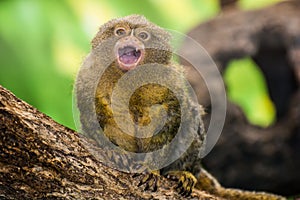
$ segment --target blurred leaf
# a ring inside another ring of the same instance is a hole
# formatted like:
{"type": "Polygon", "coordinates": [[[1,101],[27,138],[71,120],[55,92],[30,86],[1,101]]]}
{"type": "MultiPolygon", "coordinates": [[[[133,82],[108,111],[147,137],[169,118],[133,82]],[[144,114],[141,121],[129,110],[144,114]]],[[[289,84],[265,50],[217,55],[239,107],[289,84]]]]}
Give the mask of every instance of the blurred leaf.
{"type": "Polygon", "coordinates": [[[283,0],[261,0],[257,1],[249,0],[239,0],[238,5],[243,9],[255,9],[265,7],[279,2],[283,0]]]}
{"type": "MultiPolygon", "coordinates": [[[[164,0],[145,0],[141,1],[131,0],[88,0],[84,1],[64,0],[54,0],[50,1],[32,0],[25,1],[19,0],[0,0],[0,59],[1,63],[0,84],[11,90],[18,96],[64,125],[74,128],[72,113],[72,86],[75,75],[82,61],[89,51],[91,41],[101,25],[110,19],[131,14],[142,14],[155,23],[163,27],[181,32],[186,32],[201,22],[210,19],[219,12],[218,0],[188,0],[184,1],[164,0]]],[[[241,84],[245,86],[244,90],[239,86],[231,91],[233,98],[241,102],[246,110],[253,108],[252,103],[256,102],[254,95],[264,103],[256,105],[259,110],[270,110],[267,113],[272,113],[272,105],[264,93],[253,90],[246,92],[251,87],[245,83],[241,84]]],[[[276,0],[267,0],[257,1],[241,0],[240,5],[244,8],[248,8],[265,5],[276,0]]],[[[230,75],[230,69],[228,73],[229,82],[246,81],[235,75],[230,75]]],[[[265,112],[256,112],[252,119],[261,118],[265,112]]],[[[247,71],[248,77],[257,76],[256,72],[247,71]]],[[[250,83],[257,81],[251,78],[250,83]]],[[[273,115],[267,114],[266,118],[273,115]]]]}
{"type": "Polygon", "coordinates": [[[276,112],[275,107],[270,99],[266,85],[264,77],[258,66],[249,58],[243,58],[245,59],[234,60],[230,62],[224,74],[224,80],[226,84],[227,88],[228,98],[233,102],[239,105],[244,111],[249,121],[253,124],[265,127],[271,125],[274,121],[276,112]]]}
{"type": "MultiPolygon", "coordinates": [[[[73,12],[64,1],[40,1],[32,0],[30,1],[20,1],[0,2],[0,24],[1,52],[5,52],[0,55],[1,61],[1,68],[0,83],[11,90],[18,96],[67,126],[74,128],[71,105],[72,101],[72,90],[73,74],[64,73],[68,69],[72,73],[76,71],[69,68],[77,69],[80,63],[71,62],[68,58],[75,52],[79,52],[84,46],[88,47],[89,42],[81,29],[73,12]],[[58,44],[74,44],[72,47],[64,46],[58,44]],[[56,58],[59,53],[60,57],[56,58]]],[[[77,56],[81,53],[77,53],[77,56]]]]}

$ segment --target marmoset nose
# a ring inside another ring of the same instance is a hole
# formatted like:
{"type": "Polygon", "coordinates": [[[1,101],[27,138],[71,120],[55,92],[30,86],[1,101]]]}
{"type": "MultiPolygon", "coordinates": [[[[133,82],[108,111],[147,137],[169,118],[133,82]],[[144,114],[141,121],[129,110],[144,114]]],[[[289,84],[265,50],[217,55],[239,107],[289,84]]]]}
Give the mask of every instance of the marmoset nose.
{"type": "Polygon", "coordinates": [[[136,36],[131,35],[129,36],[128,36],[122,39],[127,42],[132,42],[136,43],[140,41],[135,37],[136,36]]]}

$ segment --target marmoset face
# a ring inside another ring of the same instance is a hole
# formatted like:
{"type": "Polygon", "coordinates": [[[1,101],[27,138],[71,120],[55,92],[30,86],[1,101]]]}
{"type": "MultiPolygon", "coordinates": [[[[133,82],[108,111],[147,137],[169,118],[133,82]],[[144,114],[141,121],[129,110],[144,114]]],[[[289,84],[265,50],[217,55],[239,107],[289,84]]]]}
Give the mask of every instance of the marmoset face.
{"type": "Polygon", "coordinates": [[[142,28],[132,29],[128,27],[121,26],[117,26],[114,31],[115,36],[119,37],[119,39],[116,44],[114,49],[115,55],[116,58],[119,65],[120,69],[127,71],[133,69],[144,59],[145,55],[145,44],[143,44],[151,38],[151,37],[150,33],[142,28]]]}
{"type": "MultiPolygon", "coordinates": [[[[119,19],[110,21],[103,26],[104,28],[100,29],[97,35],[93,41],[93,48],[95,48],[104,41],[110,39],[112,42],[114,58],[116,61],[116,63],[121,70],[125,72],[133,69],[142,64],[151,63],[168,64],[170,60],[172,55],[170,45],[169,43],[170,39],[170,34],[166,31],[154,24],[146,20],[143,16],[136,15],[132,15],[119,19]]],[[[108,50],[107,53],[111,53],[108,50]]]]}

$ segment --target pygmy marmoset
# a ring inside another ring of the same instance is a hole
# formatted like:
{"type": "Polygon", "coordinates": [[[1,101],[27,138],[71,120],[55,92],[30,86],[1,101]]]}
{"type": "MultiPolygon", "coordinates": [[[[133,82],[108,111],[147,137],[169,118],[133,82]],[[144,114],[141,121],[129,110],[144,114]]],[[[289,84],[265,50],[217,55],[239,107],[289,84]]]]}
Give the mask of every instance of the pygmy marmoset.
{"type": "MultiPolygon", "coordinates": [[[[138,15],[131,15],[121,18],[112,20],[102,25],[98,33],[92,41],[92,50],[84,62],[77,77],[76,86],[77,103],[80,113],[81,128],[84,133],[96,139],[102,134],[112,143],[127,152],[136,153],[147,153],[162,150],[158,155],[166,159],[176,154],[177,158],[160,169],[152,170],[166,176],[178,179],[178,191],[184,195],[189,195],[196,184],[200,171],[200,161],[205,139],[205,133],[201,117],[202,109],[195,99],[191,98],[192,94],[185,79],[182,66],[171,62],[172,50],[170,44],[171,36],[167,31],[148,21],[145,17],[138,15]],[[138,87],[129,96],[127,108],[129,115],[123,111],[121,103],[112,101],[114,91],[118,84],[120,89],[118,96],[128,93],[128,87],[138,87]],[[122,77],[131,72],[136,79],[150,79],[149,83],[139,86],[131,86],[132,79],[127,79],[125,87],[120,81],[122,77]],[[129,120],[134,124],[125,130],[115,121],[118,116],[123,121],[129,120]],[[169,87],[160,83],[156,78],[161,76],[162,82],[172,82],[169,87]],[[145,137],[135,137],[147,126],[145,137]],[[180,130],[182,134],[174,143],[176,135],[180,130]],[[141,68],[145,73],[133,74],[141,68]],[[165,150],[164,146],[174,144],[171,148],[165,150]],[[116,104],[117,111],[113,111],[112,104],[116,104]],[[152,124],[164,121],[163,125],[152,124]],[[187,148],[183,151],[184,144],[189,144],[187,148]],[[151,77],[156,77],[155,81],[151,82],[151,77]],[[98,132],[100,126],[104,134],[98,132]]],[[[150,157],[145,156],[140,159],[140,164],[147,168],[146,160],[150,157]]],[[[113,154],[110,159],[116,162],[124,162],[123,158],[117,158],[113,154]]],[[[162,159],[154,162],[155,158],[150,158],[152,163],[156,162],[160,164],[162,159]]],[[[153,188],[157,187],[156,182],[152,182],[153,188]]],[[[104,142],[103,136],[99,141],[104,142]]],[[[148,182],[147,177],[144,182],[148,182]]]]}
{"type": "Polygon", "coordinates": [[[141,171],[150,171],[140,182],[155,190],[157,186],[154,173],[159,173],[178,180],[178,191],[184,195],[189,195],[195,186],[208,192],[227,199],[264,199],[277,200],[286,198],[270,194],[251,192],[224,188],[207,172],[201,169],[201,154],[204,150],[206,135],[201,118],[202,108],[193,97],[193,91],[189,89],[189,85],[185,80],[182,66],[171,62],[172,50],[170,44],[171,37],[169,33],[139,15],[132,15],[125,17],[111,20],[100,27],[99,31],[92,41],[92,50],[85,60],[78,74],[75,87],[77,106],[79,110],[81,129],[84,134],[95,140],[97,144],[107,151],[107,155],[101,156],[105,161],[111,161],[114,167],[119,167],[130,172],[141,171]],[[111,146],[119,147],[118,151],[108,151],[115,148],[111,146]],[[141,155],[133,158],[133,155],[141,155]]]}

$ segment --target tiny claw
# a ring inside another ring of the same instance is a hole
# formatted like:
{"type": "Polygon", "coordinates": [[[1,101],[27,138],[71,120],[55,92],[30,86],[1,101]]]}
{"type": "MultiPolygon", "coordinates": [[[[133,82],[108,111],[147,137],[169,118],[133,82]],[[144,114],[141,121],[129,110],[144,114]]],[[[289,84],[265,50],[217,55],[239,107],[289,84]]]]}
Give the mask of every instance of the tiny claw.
{"type": "Polygon", "coordinates": [[[179,189],[182,188],[183,184],[180,180],[175,188],[175,189],[179,189]]]}
{"type": "MultiPolygon", "coordinates": [[[[154,192],[157,191],[159,184],[160,186],[157,173],[153,172],[146,174],[144,174],[144,178],[143,176],[138,184],[138,188],[139,187],[142,185],[146,185],[145,186],[144,190],[149,190],[154,192]]],[[[141,173],[140,175],[142,175],[141,173]]]]}
{"type": "Polygon", "coordinates": [[[130,177],[135,178],[141,175],[142,174],[136,173],[135,173],[130,177]]]}
{"type": "Polygon", "coordinates": [[[149,190],[150,187],[149,184],[146,183],[145,188],[144,186],[144,190],[149,190]]]}

